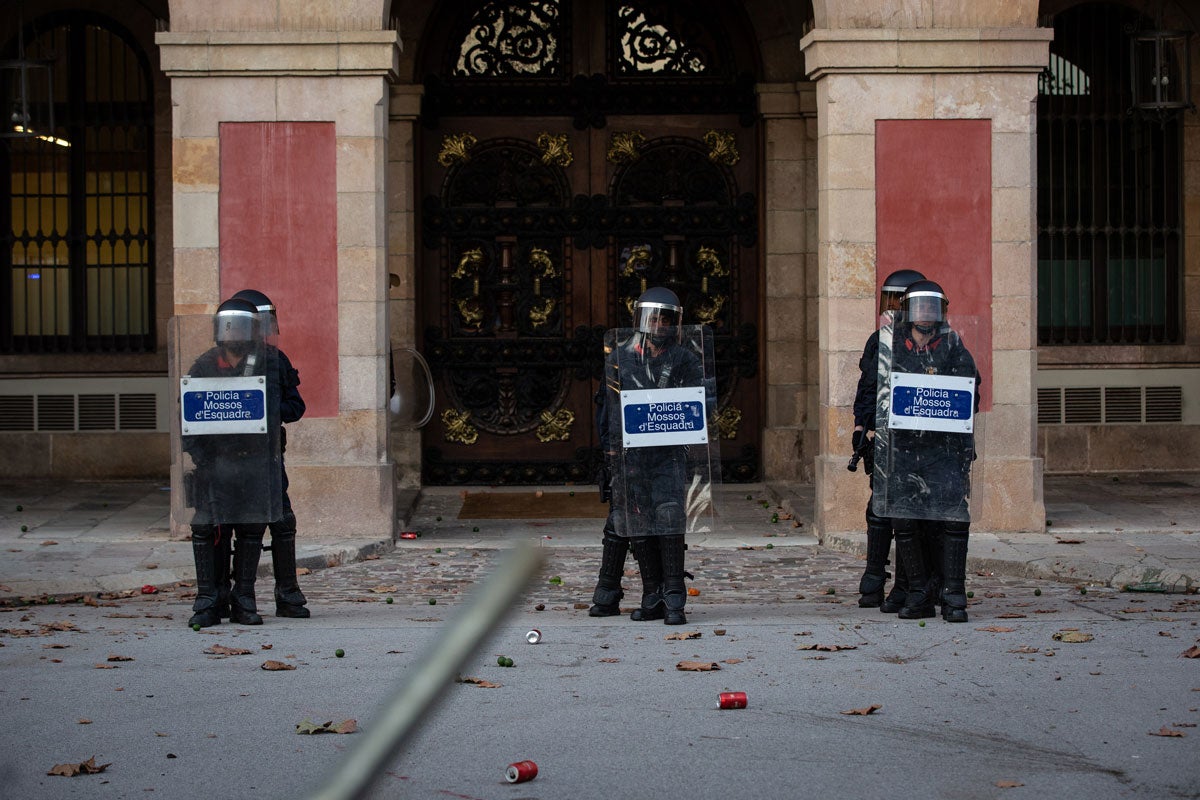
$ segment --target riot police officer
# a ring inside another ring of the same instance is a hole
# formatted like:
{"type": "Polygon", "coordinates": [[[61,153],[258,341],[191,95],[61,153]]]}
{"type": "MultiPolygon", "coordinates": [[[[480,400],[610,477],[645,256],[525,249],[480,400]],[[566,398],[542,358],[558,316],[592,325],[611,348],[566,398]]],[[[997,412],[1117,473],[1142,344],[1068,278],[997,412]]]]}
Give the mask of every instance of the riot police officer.
{"type": "MultiPolygon", "coordinates": [[[[918,519],[940,520],[937,526],[942,538],[941,565],[943,585],[941,589],[942,619],[951,622],[968,622],[965,571],[970,520],[968,505],[971,465],[976,456],[973,433],[926,430],[892,430],[891,462],[887,474],[887,491],[896,508],[902,508],[893,520],[897,553],[908,577],[909,590],[898,616],[909,620],[934,616],[935,584],[929,579],[934,568],[917,540],[918,519]]],[[[902,303],[902,322],[896,326],[893,343],[892,372],[897,373],[950,376],[974,379],[974,411],[979,411],[979,374],[973,358],[957,333],[946,323],[949,301],[940,284],[925,280],[909,285],[902,303]]]]}
{"type": "MultiPolygon", "coordinates": [[[[891,591],[884,597],[885,582],[891,576],[886,572],[893,539],[892,520],[875,515],[872,508],[873,494],[866,505],[867,561],[859,586],[859,606],[865,608],[879,607],[883,613],[896,613],[903,606],[907,583],[903,567],[897,559],[895,581],[891,591]]],[[[877,328],[868,338],[859,362],[860,376],[853,406],[855,427],[852,437],[853,452],[863,459],[868,480],[873,484],[874,448],[874,435],[876,427],[877,384],[880,332],[877,328]]],[[[880,290],[878,313],[880,317],[895,323],[905,291],[913,283],[926,277],[918,270],[900,269],[887,276],[880,290]]]]}
{"type": "MultiPolygon", "coordinates": [[[[296,519],[288,493],[288,479],[284,463],[284,453],[286,449],[286,430],[282,424],[298,421],[307,409],[298,389],[300,382],[299,374],[286,354],[281,349],[268,345],[266,349],[267,362],[272,368],[273,389],[279,394],[279,410],[280,462],[283,516],[270,524],[271,542],[270,548],[275,587],[276,616],[290,618],[310,618],[310,612],[306,607],[306,599],[298,584],[296,569],[296,519]]],[[[245,300],[255,305],[267,337],[278,336],[279,330],[276,307],[264,293],[250,288],[235,293],[234,298],[245,300]]]]}
{"type": "MultiPolygon", "coordinates": [[[[195,466],[191,479],[194,513],[191,524],[193,553],[196,571],[196,596],[188,626],[208,627],[219,623],[217,574],[219,543],[235,536],[233,585],[229,598],[231,620],[239,624],[261,625],[263,621],[257,610],[254,591],[266,522],[248,521],[246,509],[254,507],[261,493],[277,491],[277,458],[271,455],[271,447],[261,444],[273,435],[268,431],[265,436],[238,434],[215,436],[184,436],[182,446],[195,466]]],[[[228,299],[220,305],[213,319],[213,347],[199,356],[187,374],[194,378],[223,378],[264,376],[265,356],[261,324],[256,306],[243,299],[228,299]]]]}
{"type": "Polygon", "coordinates": [[[602,558],[589,616],[598,617],[614,616],[620,613],[619,603],[624,596],[621,583],[630,546],[629,540],[616,534],[612,496],[612,478],[608,464],[613,453],[605,411],[604,400],[606,388],[602,385],[595,395],[597,431],[603,459],[598,482],[602,502],[611,504],[605,521],[602,538],[602,558]]]}
{"type": "MultiPolygon", "coordinates": [[[[686,589],[684,583],[684,537],[687,517],[686,496],[689,468],[685,446],[667,445],[623,449],[623,462],[612,470],[620,473],[620,497],[613,496],[619,534],[629,536],[644,586],[640,606],[630,614],[634,621],[663,619],[667,625],[685,624],[686,589]]],[[[619,391],[704,386],[704,369],[696,353],[682,345],[682,306],[675,292],[660,286],[644,291],[634,305],[635,334],[611,352],[606,363],[605,418],[611,421],[620,410],[619,391]]]]}

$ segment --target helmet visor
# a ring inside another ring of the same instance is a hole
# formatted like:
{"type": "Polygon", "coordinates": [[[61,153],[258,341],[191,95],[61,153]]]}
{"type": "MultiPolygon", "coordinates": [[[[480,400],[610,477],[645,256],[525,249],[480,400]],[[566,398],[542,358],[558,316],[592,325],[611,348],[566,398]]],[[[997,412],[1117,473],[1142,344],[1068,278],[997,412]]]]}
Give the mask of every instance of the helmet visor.
{"type": "Polygon", "coordinates": [[[251,342],[256,339],[257,315],[248,311],[230,310],[219,312],[215,317],[215,341],[222,344],[226,344],[238,342],[251,342]]]}
{"type": "Polygon", "coordinates": [[[907,322],[920,324],[945,322],[945,299],[939,295],[931,292],[927,293],[909,294],[904,305],[903,313],[907,322]]]}
{"type": "Polygon", "coordinates": [[[677,306],[655,303],[639,303],[635,309],[635,326],[639,332],[655,335],[661,335],[674,334],[680,323],[681,311],[677,306]]]}

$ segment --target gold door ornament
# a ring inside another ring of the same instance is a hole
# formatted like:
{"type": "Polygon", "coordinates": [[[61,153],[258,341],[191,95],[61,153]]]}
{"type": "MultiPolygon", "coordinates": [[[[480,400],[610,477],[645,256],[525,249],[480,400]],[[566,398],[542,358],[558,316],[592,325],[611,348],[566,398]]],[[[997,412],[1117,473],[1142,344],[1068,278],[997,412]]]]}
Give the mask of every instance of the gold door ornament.
{"type": "Polygon", "coordinates": [[[727,299],[725,296],[717,295],[713,295],[695,308],[694,315],[697,320],[700,324],[712,324],[719,315],[727,299]]]}
{"type": "Polygon", "coordinates": [[[631,163],[641,158],[640,149],[645,142],[645,138],[640,132],[616,132],[611,135],[607,155],[607,161],[616,164],[631,163]]]}
{"type": "Polygon", "coordinates": [[[457,267],[451,274],[451,278],[458,279],[470,276],[477,276],[480,272],[484,262],[484,256],[481,248],[477,247],[466,251],[461,255],[457,267]]]}
{"type": "Polygon", "coordinates": [[[445,439],[450,442],[460,443],[468,446],[475,444],[479,436],[478,431],[469,421],[470,411],[457,411],[453,409],[448,409],[442,412],[441,419],[445,429],[445,439]]]}
{"type": "Polygon", "coordinates": [[[570,437],[570,430],[575,418],[574,413],[567,409],[560,409],[556,412],[544,411],[540,415],[544,424],[537,428],[536,435],[540,442],[546,443],[554,441],[568,441],[570,437]]]}
{"type": "Polygon", "coordinates": [[[703,140],[711,148],[707,158],[716,163],[732,167],[738,163],[740,156],[736,146],[734,133],[711,130],[704,135],[703,140]]]}
{"type": "Polygon", "coordinates": [[[469,151],[478,141],[476,137],[469,133],[453,134],[444,136],[442,142],[442,148],[437,157],[438,163],[444,167],[449,167],[457,161],[467,161],[471,158],[469,151]]]}
{"type": "Polygon", "coordinates": [[[467,329],[477,328],[482,324],[484,316],[484,309],[477,296],[463,299],[458,299],[454,301],[463,323],[463,327],[467,329]]]}
{"type": "Polygon", "coordinates": [[[724,277],[729,275],[729,271],[728,267],[721,264],[719,255],[714,248],[707,246],[701,246],[697,252],[697,261],[705,275],[715,277],[724,277]]]}
{"type": "Polygon", "coordinates": [[[542,154],[541,161],[547,165],[556,165],[564,168],[570,165],[574,159],[570,148],[567,134],[553,135],[547,132],[543,132],[538,135],[536,142],[542,154]]]}
{"type": "Polygon", "coordinates": [[[738,432],[738,428],[742,418],[742,413],[736,407],[729,405],[718,414],[717,419],[717,425],[720,436],[724,439],[729,440],[736,439],[738,432]]]}
{"type": "Polygon", "coordinates": [[[548,322],[556,304],[554,299],[550,298],[541,298],[539,301],[534,303],[531,308],[529,314],[530,326],[535,330],[543,326],[548,322]]]}

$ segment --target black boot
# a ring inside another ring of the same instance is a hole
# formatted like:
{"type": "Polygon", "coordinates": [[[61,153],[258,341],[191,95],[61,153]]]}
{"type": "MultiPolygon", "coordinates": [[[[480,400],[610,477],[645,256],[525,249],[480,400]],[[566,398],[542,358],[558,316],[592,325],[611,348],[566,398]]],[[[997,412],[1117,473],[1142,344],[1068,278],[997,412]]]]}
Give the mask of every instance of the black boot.
{"type": "Polygon", "coordinates": [[[929,596],[936,605],[942,605],[943,567],[943,533],[946,523],[939,521],[923,521],[918,522],[918,540],[921,544],[925,560],[929,573],[927,578],[929,596]]]}
{"type": "Polygon", "coordinates": [[[904,605],[898,612],[898,617],[904,619],[921,619],[935,616],[932,598],[927,593],[928,574],[920,544],[917,540],[915,520],[895,520],[895,540],[898,560],[903,564],[908,582],[908,587],[904,605]]]}
{"type": "Polygon", "coordinates": [[[908,579],[901,560],[897,554],[895,577],[892,588],[879,606],[881,613],[896,614],[904,606],[908,589],[908,579]]]}
{"type": "Polygon", "coordinates": [[[632,540],[635,558],[637,559],[643,585],[643,593],[640,607],[632,612],[630,618],[635,621],[647,621],[663,619],[666,612],[663,597],[663,566],[660,545],[656,537],[645,537],[632,540]]]}
{"type": "Polygon", "coordinates": [[[893,537],[890,521],[875,516],[868,505],[867,518],[867,557],[865,570],[860,580],[859,588],[860,596],[858,603],[861,608],[872,608],[880,606],[884,598],[884,589],[886,581],[890,576],[886,571],[893,537]]]}
{"type": "Polygon", "coordinates": [[[966,610],[967,602],[965,586],[965,573],[968,545],[969,523],[961,522],[949,522],[943,537],[942,549],[944,585],[942,600],[942,618],[948,622],[968,622],[968,615],[966,610]]]}
{"type": "Polygon", "coordinates": [[[217,532],[212,526],[192,526],[192,543],[196,574],[196,595],[193,605],[193,615],[188,621],[188,626],[208,627],[220,624],[221,618],[216,609],[217,597],[216,573],[217,569],[217,549],[214,541],[217,532]]]}
{"type": "Polygon", "coordinates": [[[684,611],[687,596],[684,580],[685,576],[684,565],[684,537],[680,535],[659,536],[662,556],[664,593],[663,597],[665,608],[664,623],[668,625],[685,625],[687,621],[684,611]]]}
{"type": "Polygon", "coordinates": [[[255,585],[262,546],[262,539],[265,526],[238,526],[234,555],[234,584],[231,595],[231,621],[243,625],[263,625],[262,617],[258,614],[255,596],[255,585]]]}
{"type": "Polygon", "coordinates": [[[215,563],[216,570],[215,574],[217,594],[216,610],[222,619],[230,618],[231,569],[232,553],[232,533],[228,530],[218,530],[218,538],[215,545],[216,558],[215,563]]]}
{"type": "Polygon", "coordinates": [[[611,515],[605,526],[602,548],[602,559],[597,584],[593,594],[593,604],[589,610],[589,616],[596,617],[616,616],[620,613],[619,603],[623,596],[621,585],[627,554],[629,550],[629,540],[618,536],[611,528],[611,515]]]}
{"type": "Polygon", "coordinates": [[[276,605],[276,616],[290,618],[308,618],[312,615],[306,607],[306,599],[298,584],[297,576],[295,534],[295,518],[289,509],[281,522],[271,526],[271,553],[273,573],[275,580],[274,596],[276,605]]]}

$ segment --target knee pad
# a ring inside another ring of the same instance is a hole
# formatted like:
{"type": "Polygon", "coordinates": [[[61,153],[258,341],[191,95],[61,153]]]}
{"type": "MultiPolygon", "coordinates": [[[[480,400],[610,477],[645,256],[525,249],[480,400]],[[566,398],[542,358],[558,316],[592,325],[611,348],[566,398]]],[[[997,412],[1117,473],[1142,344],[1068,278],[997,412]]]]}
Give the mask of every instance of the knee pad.
{"type": "Polygon", "coordinates": [[[966,539],[969,534],[970,523],[967,521],[961,521],[953,520],[941,523],[945,535],[949,537],[960,538],[966,539]]]}
{"type": "Polygon", "coordinates": [[[908,518],[892,518],[890,521],[897,539],[911,539],[916,535],[917,529],[917,520],[908,518]]]}
{"type": "Polygon", "coordinates": [[[655,510],[655,532],[664,535],[682,535],[685,531],[686,522],[682,506],[677,503],[670,502],[659,505],[655,510]]]}
{"type": "Polygon", "coordinates": [[[869,500],[866,509],[865,519],[868,526],[891,528],[891,518],[881,517],[874,513],[872,506],[874,500],[869,500]]]}
{"type": "Polygon", "coordinates": [[[208,525],[191,525],[192,535],[192,541],[196,543],[215,543],[216,533],[216,526],[208,525]]]}
{"type": "Polygon", "coordinates": [[[294,537],[297,526],[297,520],[294,514],[290,508],[286,508],[282,517],[278,520],[269,524],[269,528],[273,538],[285,538],[289,533],[294,537]]]}

